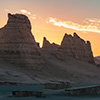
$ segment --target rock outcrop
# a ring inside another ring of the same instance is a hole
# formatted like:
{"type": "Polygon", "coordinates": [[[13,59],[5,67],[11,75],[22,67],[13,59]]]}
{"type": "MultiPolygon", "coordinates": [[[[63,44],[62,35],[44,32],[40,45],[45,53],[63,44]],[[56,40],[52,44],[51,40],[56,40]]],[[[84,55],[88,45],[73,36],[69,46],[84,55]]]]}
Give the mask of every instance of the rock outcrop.
{"type": "Polygon", "coordinates": [[[28,18],[27,17],[27,16],[20,14],[15,14],[13,15],[9,13],[8,16],[8,21],[6,25],[2,28],[0,30],[0,58],[2,58],[16,65],[23,67],[30,68],[35,68],[33,67],[43,63],[43,60],[41,56],[39,47],[38,47],[36,42],[31,32],[31,24],[28,18]]]}
{"type": "Polygon", "coordinates": [[[50,44],[50,42],[45,39],[47,38],[44,38],[43,44],[42,51],[44,51],[47,56],[50,57],[53,55],[55,55],[56,58],[62,60],[66,60],[66,56],[70,56],[77,59],[84,61],[91,62],[89,63],[94,63],[93,54],[91,49],[91,45],[89,41],[86,42],[82,39],[75,33],[74,32],[74,36],[73,36],[66,34],[65,35],[62,41],[60,46],[54,44],[50,44]]]}
{"type": "Polygon", "coordinates": [[[46,57],[51,57],[56,55],[57,48],[60,46],[54,43],[51,44],[46,38],[47,37],[44,37],[43,44],[43,46],[41,50],[42,54],[46,57]]]}
{"type": "Polygon", "coordinates": [[[100,56],[96,56],[98,57],[94,57],[95,64],[98,64],[96,65],[100,67],[100,56]]]}
{"type": "Polygon", "coordinates": [[[58,50],[59,52],[63,53],[63,56],[67,56],[65,55],[73,57],[80,60],[86,61],[92,63],[94,63],[93,54],[91,49],[91,45],[89,41],[86,42],[82,39],[75,33],[74,32],[74,36],[68,35],[66,33],[62,41],[61,45],[58,50]]]}

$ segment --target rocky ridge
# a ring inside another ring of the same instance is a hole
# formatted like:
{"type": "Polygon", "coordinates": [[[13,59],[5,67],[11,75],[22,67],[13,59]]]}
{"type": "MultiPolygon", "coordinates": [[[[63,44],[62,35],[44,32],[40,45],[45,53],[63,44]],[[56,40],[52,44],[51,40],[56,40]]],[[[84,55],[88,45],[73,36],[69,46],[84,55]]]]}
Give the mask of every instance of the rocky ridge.
{"type": "Polygon", "coordinates": [[[65,34],[65,35],[62,41],[61,46],[60,46],[58,51],[63,53],[63,57],[65,55],[73,57],[80,60],[86,61],[92,63],[94,63],[93,54],[91,49],[91,45],[89,41],[86,41],[86,42],[82,39],[81,39],[75,32],[73,36],[65,34]]]}
{"type": "Polygon", "coordinates": [[[67,55],[68,56],[75,58],[76,59],[77,59],[88,62],[93,63],[94,63],[93,54],[91,49],[91,45],[89,41],[86,41],[86,42],[82,39],[75,33],[74,32],[74,36],[73,36],[66,34],[65,35],[62,41],[60,46],[55,46],[57,45],[50,44],[50,42],[46,40],[46,37],[44,40],[42,50],[44,51],[45,49],[45,53],[47,53],[49,58],[50,57],[51,57],[52,54],[55,55],[56,58],[61,60],[65,60],[67,55]],[[49,52],[51,53],[48,53],[49,52]]]}

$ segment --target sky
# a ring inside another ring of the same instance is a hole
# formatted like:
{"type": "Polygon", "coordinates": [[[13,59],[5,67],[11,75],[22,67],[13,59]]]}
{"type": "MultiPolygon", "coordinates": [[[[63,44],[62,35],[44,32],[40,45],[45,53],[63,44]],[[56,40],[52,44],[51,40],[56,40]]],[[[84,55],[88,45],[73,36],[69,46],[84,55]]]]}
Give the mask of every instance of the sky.
{"type": "Polygon", "coordinates": [[[92,49],[94,57],[95,56],[100,56],[100,0],[0,0],[0,28],[1,28],[7,23],[8,17],[8,13],[13,13],[11,14],[19,13],[27,15],[31,22],[32,28],[32,33],[34,36],[36,41],[40,43],[40,47],[41,45],[42,47],[43,37],[45,37],[52,43],[54,42],[60,45],[64,35],[67,33],[73,35],[74,31],[75,32],[83,39],[87,41],[87,40],[91,42],[92,49]]]}

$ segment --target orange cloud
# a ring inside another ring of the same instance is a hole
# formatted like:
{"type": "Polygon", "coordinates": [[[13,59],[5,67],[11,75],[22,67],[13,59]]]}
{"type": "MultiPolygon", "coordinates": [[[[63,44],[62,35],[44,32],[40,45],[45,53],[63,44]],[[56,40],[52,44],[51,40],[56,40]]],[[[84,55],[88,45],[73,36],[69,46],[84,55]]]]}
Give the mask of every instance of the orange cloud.
{"type": "Polygon", "coordinates": [[[89,22],[96,23],[100,23],[100,19],[94,18],[92,19],[88,19],[89,22]]]}
{"type": "MultiPolygon", "coordinates": [[[[90,23],[87,25],[82,25],[69,21],[63,21],[59,20],[56,18],[49,17],[49,20],[48,18],[47,23],[51,24],[55,26],[67,28],[79,31],[88,32],[93,32],[100,33],[100,27],[98,25],[91,23],[90,23]]],[[[93,21],[92,22],[96,20],[90,20],[89,18],[89,21],[93,21]]]]}

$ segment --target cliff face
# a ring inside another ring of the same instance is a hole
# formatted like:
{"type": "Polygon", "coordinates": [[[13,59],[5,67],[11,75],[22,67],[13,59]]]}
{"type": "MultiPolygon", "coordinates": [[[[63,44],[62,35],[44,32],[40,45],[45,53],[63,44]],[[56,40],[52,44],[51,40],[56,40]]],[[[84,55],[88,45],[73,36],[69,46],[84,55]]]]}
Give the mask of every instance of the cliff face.
{"type": "Polygon", "coordinates": [[[47,41],[46,44],[44,40],[43,45],[44,43],[43,47],[44,49],[45,47],[45,52],[49,53],[47,52],[49,51],[50,52],[51,50],[52,54],[55,49],[55,54],[57,58],[62,60],[66,59],[66,56],[70,56],[77,59],[85,61],[92,63],[94,63],[93,54],[91,49],[91,45],[89,41],[86,42],[82,39],[75,33],[74,32],[74,36],[68,35],[66,33],[62,41],[60,46],[53,48],[51,46],[54,46],[52,44],[50,45],[49,41],[48,43],[47,41]]]}
{"type": "Polygon", "coordinates": [[[42,54],[46,57],[49,57],[56,56],[56,52],[58,47],[60,46],[54,43],[51,44],[44,36],[42,51],[41,49],[42,54]]]}
{"type": "Polygon", "coordinates": [[[0,58],[2,58],[6,60],[12,62],[10,63],[16,64],[23,67],[32,68],[35,66],[39,65],[39,64],[43,63],[43,62],[40,52],[39,47],[38,47],[34,38],[31,32],[31,24],[29,20],[25,15],[19,14],[11,15],[13,14],[8,14],[8,21],[6,25],[4,27],[0,29],[0,58]]]}
{"type": "Polygon", "coordinates": [[[75,32],[73,37],[70,35],[65,34],[64,38],[63,39],[60,47],[59,48],[59,52],[62,52],[64,54],[62,55],[67,55],[75,58],[81,60],[86,61],[92,63],[94,63],[93,54],[91,49],[91,45],[89,41],[86,42],[82,39],[81,39],[75,32]]]}

